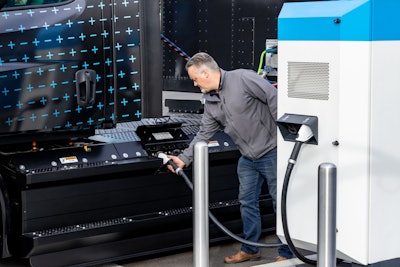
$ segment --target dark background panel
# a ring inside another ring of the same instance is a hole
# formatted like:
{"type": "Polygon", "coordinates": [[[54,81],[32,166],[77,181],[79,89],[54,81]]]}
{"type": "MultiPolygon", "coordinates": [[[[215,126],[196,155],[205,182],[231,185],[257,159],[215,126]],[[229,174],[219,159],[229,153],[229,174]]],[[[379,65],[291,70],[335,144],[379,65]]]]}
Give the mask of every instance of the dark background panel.
{"type": "MultiPolygon", "coordinates": [[[[265,49],[266,39],[277,39],[277,18],[284,2],[298,2],[300,1],[266,0],[202,0],[176,0],[174,1],[162,1],[162,32],[168,38],[181,50],[190,56],[200,51],[206,52],[213,56],[222,68],[227,70],[241,68],[257,70],[261,54],[265,49]]],[[[171,91],[198,92],[189,79],[184,68],[186,61],[173,47],[163,44],[163,68],[164,90],[171,91]]]]}
{"type": "MultiPolygon", "coordinates": [[[[190,56],[200,51],[207,52],[212,55],[223,69],[247,68],[256,70],[260,54],[265,48],[265,39],[277,39],[276,20],[283,3],[281,0],[266,1],[254,0],[241,0],[231,1],[221,0],[205,1],[181,0],[179,1],[163,1],[162,12],[163,32],[167,37],[190,56]]],[[[194,88],[184,68],[185,59],[168,46],[163,45],[164,57],[163,64],[164,90],[198,92],[198,89],[194,88]]]]}

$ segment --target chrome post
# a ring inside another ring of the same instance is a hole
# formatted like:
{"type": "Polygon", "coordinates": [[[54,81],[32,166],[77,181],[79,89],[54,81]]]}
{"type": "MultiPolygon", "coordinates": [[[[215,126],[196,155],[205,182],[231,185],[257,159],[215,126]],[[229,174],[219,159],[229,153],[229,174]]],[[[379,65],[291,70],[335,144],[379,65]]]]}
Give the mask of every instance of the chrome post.
{"type": "Polygon", "coordinates": [[[194,230],[193,237],[194,241],[193,250],[193,255],[194,267],[209,267],[209,226],[208,213],[209,209],[208,188],[208,172],[209,168],[208,161],[208,145],[204,142],[197,142],[194,147],[193,175],[194,179],[193,198],[193,212],[194,230]]]}
{"type": "Polygon", "coordinates": [[[337,175],[336,166],[331,163],[320,163],[318,171],[318,228],[317,267],[336,267],[336,197],[337,175]]]}

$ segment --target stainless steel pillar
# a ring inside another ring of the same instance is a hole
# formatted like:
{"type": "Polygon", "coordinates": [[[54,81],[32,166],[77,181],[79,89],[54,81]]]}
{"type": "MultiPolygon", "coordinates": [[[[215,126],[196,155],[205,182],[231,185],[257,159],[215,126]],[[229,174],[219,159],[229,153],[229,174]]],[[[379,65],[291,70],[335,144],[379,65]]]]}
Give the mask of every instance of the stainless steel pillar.
{"type": "Polygon", "coordinates": [[[193,193],[193,214],[194,230],[193,237],[194,241],[193,250],[193,255],[194,267],[209,267],[209,226],[208,213],[209,209],[208,188],[209,171],[208,156],[208,145],[204,142],[197,142],[194,147],[193,175],[194,179],[193,184],[194,184],[193,193]]]}
{"type": "Polygon", "coordinates": [[[319,165],[318,174],[318,232],[317,263],[317,267],[336,267],[336,193],[337,177],[336,166],[331,163],[323,163],[319,165]]]}

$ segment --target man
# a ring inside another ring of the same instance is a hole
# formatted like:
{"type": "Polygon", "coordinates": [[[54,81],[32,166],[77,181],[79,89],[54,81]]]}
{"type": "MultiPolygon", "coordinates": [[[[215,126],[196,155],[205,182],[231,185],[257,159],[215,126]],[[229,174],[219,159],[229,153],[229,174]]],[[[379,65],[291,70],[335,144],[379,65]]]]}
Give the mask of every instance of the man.
{"type": "MultiPolygon", "coordinates": [[[[257,242],[261,234],[261,222],[259,206],[259,198],[263,181],[267,182],[269,193],[272,197],[274,209],[276,209],[276,181],[277,165],[276,160],[277,128],[275,122],[277,115],[277,90],[263,78],[251,70],[240,69],[229,71],[221,70],[213,58],[206,53],[201,52],[194,55],[186,64],[186,69],[195,86],[199,87],[205,98],[204,113],[199,131],[187,149],[177,156],[169,156],[178,167],[182,168],[192,162],[194,144],[200,141],[207,141],[222,127],[238,147],[242,155],[238,163],[237,172],[240,184],[239,189],[239,198],[244,237],[246,240],[257,242]]],[[[236,263],[248,260],[255,260],[260,258],[259,248],[242,243],[240,252],[224,258],[225,263],[236,263]]],[[[287,246],[283,246],[278,249],[279,255],[277,261],[293,257],[287,246]]]]}

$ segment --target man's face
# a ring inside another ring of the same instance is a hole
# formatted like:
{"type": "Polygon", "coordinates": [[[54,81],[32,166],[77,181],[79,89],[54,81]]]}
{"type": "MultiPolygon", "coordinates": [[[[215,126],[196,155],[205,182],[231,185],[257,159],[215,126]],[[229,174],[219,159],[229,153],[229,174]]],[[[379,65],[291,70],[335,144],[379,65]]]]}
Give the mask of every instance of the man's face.
{"type": "Polygon", "coordinates": [[[201,67],[200,68],[196,66],[192,66],[188,68],[188,73],[189,77],[193,82],[195,87],[199,87],[202,93],[207,93],[215,89],[211,87],[212,82],[210,77],[209,70],[201,67]]]}

